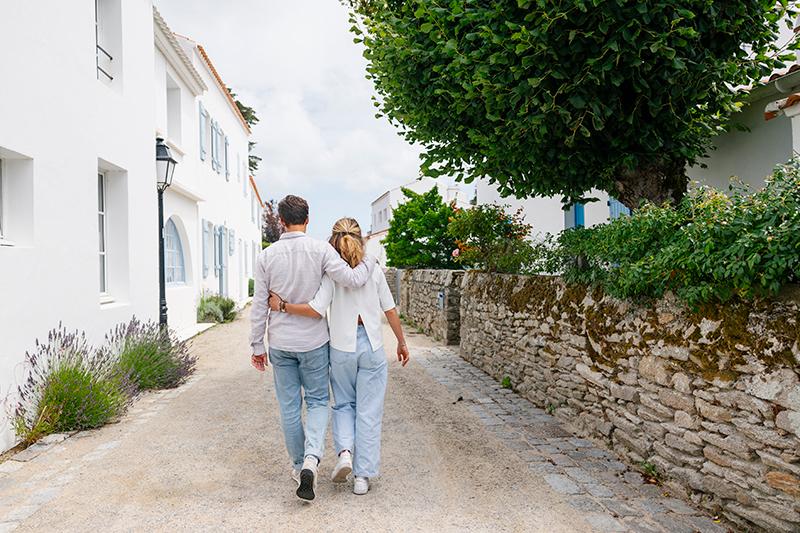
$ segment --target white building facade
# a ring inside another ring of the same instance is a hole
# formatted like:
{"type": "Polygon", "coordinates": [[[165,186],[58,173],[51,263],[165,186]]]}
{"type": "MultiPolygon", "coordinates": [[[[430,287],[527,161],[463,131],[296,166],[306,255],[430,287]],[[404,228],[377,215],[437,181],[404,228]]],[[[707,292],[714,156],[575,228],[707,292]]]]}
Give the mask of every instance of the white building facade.
{"type": "Polygon", "coordinates": [[[247,276],[252,275],[252,250],[260,249],[259,198],[245,167],[235,168],[237,156],[246,160],[248,131],[220,89],[209,62],[204,66],[187,52],[154,11],[151,0],[83,0],[75,2],[22,2],[0,16],[0,63],[6,83],[0,84],[0,396],[6,403],[0,414],[0,451],[13,445],[15,439],[6,419],[18,382],[24,376],[23,355],[60,323],[70,330],[85,331],[90,341],[98,346],[111,328],[135,315],[144,320],[158,320],[158,225],[156,184],[155,137],[166,137],[178,162],[173,186],[165,195],[169,319],[172,327],[190,332],[195,322],[195,305],[203,289],[226,293],[242,305],[247,299],[247,276]],[[199,156],[199,102],[212,111],[228,139],[229,174],[213,172],[199,156]],[[225,285],[212,275],[203,276],[202,220],[224,229],[223,243],[227,248],[225,285]]]}

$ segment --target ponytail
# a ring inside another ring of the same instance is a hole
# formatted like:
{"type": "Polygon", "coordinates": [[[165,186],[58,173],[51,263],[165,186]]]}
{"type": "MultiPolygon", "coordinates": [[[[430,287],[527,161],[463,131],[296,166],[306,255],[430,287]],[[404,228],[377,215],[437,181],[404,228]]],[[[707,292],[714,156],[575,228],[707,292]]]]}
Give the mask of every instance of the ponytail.
{"type": "Polygon", "coordinates": [[[345,262],[347,262],[353,268],[361,262],[364,256],[364,244],[360,227],[355,219],[349,218],[342,218],[334,224],[329,242],[337,251],[345,262]]]}

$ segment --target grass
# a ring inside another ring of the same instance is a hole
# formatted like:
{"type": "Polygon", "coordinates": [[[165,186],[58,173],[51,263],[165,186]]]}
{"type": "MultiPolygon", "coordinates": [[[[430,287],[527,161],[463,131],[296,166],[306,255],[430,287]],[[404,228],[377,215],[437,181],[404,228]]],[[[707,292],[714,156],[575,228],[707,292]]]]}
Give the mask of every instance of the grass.
{"type": "Polygon", "coordinates": [[[501,387],[505,389],[512,389],[512,384],[510,376],[506,376],[502,379],[501,383],[501,387]]]}

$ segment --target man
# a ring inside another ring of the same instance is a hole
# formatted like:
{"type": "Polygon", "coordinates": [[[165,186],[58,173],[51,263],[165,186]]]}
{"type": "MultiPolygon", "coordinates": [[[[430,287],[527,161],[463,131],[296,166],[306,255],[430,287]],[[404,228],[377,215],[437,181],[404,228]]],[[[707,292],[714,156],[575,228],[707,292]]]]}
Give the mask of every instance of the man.
{"type": "Polygon", "coordinates": [[[315,240],[305,235],[309,221],[307,201],[291,194],[279,202],[278,209],[280,219],[286,230],[277,241],[260,253],[255,270],[255,290],[251,315],[252,366],[263,373],[268,365],[264,340],[267,319],[269,323],[269,360],[272,364],[276,392],[287,450],[293,463],[292,477],[298,482],[297,496],[306,501],[314,500],[319,460],[323,457],[328,419],[329,387],[329,335],[327,321],[279,312],[268,314],[269,292],[274,291],[290,302],[305,302],[313,299],[326,272],[334,281],[350,287],[361,287],[370,277],[375,264],[374,258],[368,258],[352,269],[327,242],[315,240]],[[306,404],[307,416],[305,429],[302,424],[301,413],[303,398],[306,404]]]}

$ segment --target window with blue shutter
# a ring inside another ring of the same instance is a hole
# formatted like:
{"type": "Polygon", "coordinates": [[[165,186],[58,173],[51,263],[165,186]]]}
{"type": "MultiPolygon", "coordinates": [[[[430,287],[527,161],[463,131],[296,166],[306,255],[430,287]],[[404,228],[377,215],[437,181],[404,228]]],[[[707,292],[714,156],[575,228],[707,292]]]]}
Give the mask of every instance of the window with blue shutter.
{"type": "Polygon", "coordinates": [[[620,202],[614,198],[610,198],[608,202],[609,210],[609,216],[610,220],[616,219],[622,216],[630,216],[630,209],[620,202]]]}
{"type": "Polygon", "coordinates": [[[229,143],[227,135],[224,135],[224,165],[226,180],[229,180],[230,175],[229,162],[229,143]]]}
{"type": "Polygon", "coordinates": [[[209,243],[210,239],[209,228],[209,223],[204,218],[202,221],[202,244],[203,278],[208,277],[209,271],[209,243]]]}
{"type": "Polygon", "coordinates": [[[585,226],[585,208],[583,203],[577,203],[572,205],[567,209],[565,210],[564,217],[564,228],[568,229],[576,227],[581,227],[585,226]]]}
{"type": "Polygon", "coordinates": [[[219,156],[218,148],[217,135],[218,127],[216,122],[212,118],[211,123],[211,154],[212,168],[214,171],[218,171],[219,162],[218,158],[219,156]]]}
{"type": "Polygon", "coordinates": [[[202,104],[203,103],[199,103],[199,149],[200,159],[204,161],[206,158],[207,153],[206,146],[207,126],[208,116],[202,104]]]}

